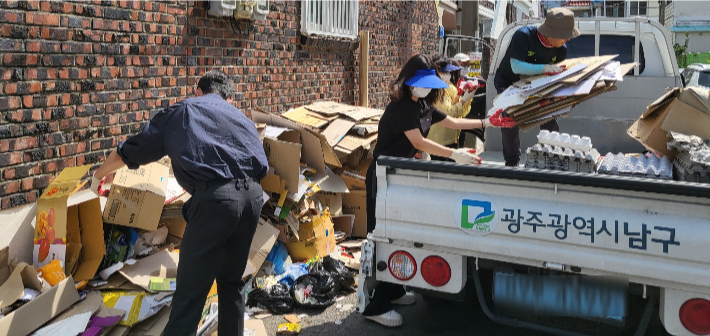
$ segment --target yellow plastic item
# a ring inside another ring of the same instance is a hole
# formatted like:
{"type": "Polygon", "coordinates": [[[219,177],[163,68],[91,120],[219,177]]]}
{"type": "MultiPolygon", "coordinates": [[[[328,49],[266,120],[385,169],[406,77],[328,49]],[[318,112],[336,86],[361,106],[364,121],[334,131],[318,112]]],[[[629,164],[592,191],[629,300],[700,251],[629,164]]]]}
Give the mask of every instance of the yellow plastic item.
{"type": "Polygon", "coordinates": [[[130,327],[134,326],[138,321],[143,300],[147,293],[144,292],[111,291],[113,292],[105,292],[103,294],[105,307],[126,310],[126,314],[123,319],[119,321],[119,325],[130,327]]]}
{"type": "Polygon", "coordinates": [[[198,330],[201,327],[204,322],[206,317],[209,315],[211,303],[216,303],[218,302],[218,298],[217,287],[216,281],[214,281],[212,286],[208,294],[198,326],[198,330]]]}
{"type": "Polygon", "coordinates": [[[42,278],[46,280],[52,287],[59,283],[66,278],[65,273],[59,260],[55,259],[50,262],[50,263],[39,269],[41,273],[42,278]]]}
{"type": "Polygon", "coordinates": [[[283,323],[281,324],[280,324],[277,330],[277,334],[280,335],[292,335],[300,333],[301,329],[301,328],[300,324],[294,323],[283,323]]]}

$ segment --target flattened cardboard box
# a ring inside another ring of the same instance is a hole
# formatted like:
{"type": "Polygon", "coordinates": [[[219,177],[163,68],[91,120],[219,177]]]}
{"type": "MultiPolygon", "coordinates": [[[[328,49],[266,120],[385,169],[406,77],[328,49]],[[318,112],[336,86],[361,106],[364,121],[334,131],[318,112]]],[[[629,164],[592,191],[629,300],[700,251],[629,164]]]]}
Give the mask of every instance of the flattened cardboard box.
{"type": "MultiPolygon", "coordinates": [[[[49,321],[70,306],[79,300],[79,296],[74,284],[74,279],[70,276],[55,286],[47,290],[32,300],[0,319],[0,335],[9,336],[22,336],[27,335],[49,321]]],[[[42,292],[42,286],[37,277],[37,273],[34,267],[23,262],[18,264],[10,274],[10,268],[7,262],[7,249],[3,249],[0,253],[0,282],[0,306],[7,306],[15,301],[17,295],[21,295],[25,288],[30,288],[42,292]]]]}
{"type": "Polygon", "coordinates": [[[302,160],[311,167],[316,169],[316,174],[313,180],[318,184],[322,179],[326,178],[325,163],[337,167],[342,167],[342,166],[331,146],[327,144],[327,139],[317,131],[308,129],[292,121],[277,115],[264,113],[257,111],[252,111],[252,121],[259,123],[265,123],[269,125],[289,128],[298,131],[301,135],[301,145],[302,143],[301,154],[302,160]]]}
{"type": "Polygon", "coordinates": [[[352,231],[352,237],[364,238],[367,237],[367,222],[366,199],[366,190],[352,190],[347,194],[343,194],[343,214],[351,214],[355,215],[355,220],[352,231]]]}
{"type": "Polygon", "coordinates": [[[710,138],[710,109],[706,106],[709,104],[706,92],[697,88],[682,89],[677,88],[668,92],[649,105],[640,118],[628,129],[627,133],[650,150],[660,152],[673,160],[676,154],[676,150],[667,150],[667,131],[673,131],[691,135],[696,135],[706,139],[710,138]]]}
{"type": "Polygon", "coordinates": [[[104,222],[153,231],[157,230],[166,195],[169,171],[168,167],[158,163],[152,163],[133,170],[124,167],[117,172],[112,185],[106,206],[103,213],[104,222]]]}
{"type": "Polygon", "coordinates": [[[275,174],[286,181],[286,188],[291,192],[296,192],[298,189],[300,171],[301,151],[300,136],[298,132],[291,130],[283,132],[277,139],[266,137],[263,141],[263,147],[270,166],[275,168],[275,174]]]}
{"type": "Polygon", "coordinates": [[[72,276],[77,281],[90,280],[95,274],[105,254],[105,247],[103,237],[103,225],[101,217],[101,203],[98,196],[89,190],[77,192],[84,184],[80,179],[90,170],[90,164],[79,167],[65,168],[57,177],[44,191],[37,202],[36,215],[36,222],[32,262],[35,268],[40,268],[55,259],[65,261],[65,273],[72,276]]]}

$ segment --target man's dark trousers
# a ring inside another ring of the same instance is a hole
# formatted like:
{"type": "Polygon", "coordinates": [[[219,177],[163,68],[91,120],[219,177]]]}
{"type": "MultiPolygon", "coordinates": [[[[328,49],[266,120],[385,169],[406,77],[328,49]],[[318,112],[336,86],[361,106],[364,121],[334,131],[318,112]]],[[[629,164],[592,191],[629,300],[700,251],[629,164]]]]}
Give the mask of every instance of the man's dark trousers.
{"type": "MultiPolygon", "coordinates": [[[[511,128],[501,128],[503,153],[505,161],[505,165],[508,166],[517,167],[519,163],[521,153],[520,144],[520,128],[516,126],[511,128]]],[[[554,131],[559,132],[559,126],[555,118],[546,123],[541,125],[539,129],[543,130],[554,131]]],[[[495,88],[499,94],[506,90],[506,88],[495,88]]],[[[508,115],[504,114],[502,115],[506,116],[508,115]]]]}
{"type": "Polygon", "coordinates": [[[206,299],[214,280],[216,279],[218,295],[218,334],[228,336],[236,335],[242,336],[244,325],[244,302],[241,292],[244,285],[242,278],[248,258],[249,249],[257,226],[263,203],[263,191],[257,180],[233,180],[211,181],[197,185],[195,193],[183,208],[183,214],[187,224],[180,248],[180,258],[177,274],[177,287],[173,298],[171,314],[163,335],[177,336],[184,335],[195,335],[206,299]]]}

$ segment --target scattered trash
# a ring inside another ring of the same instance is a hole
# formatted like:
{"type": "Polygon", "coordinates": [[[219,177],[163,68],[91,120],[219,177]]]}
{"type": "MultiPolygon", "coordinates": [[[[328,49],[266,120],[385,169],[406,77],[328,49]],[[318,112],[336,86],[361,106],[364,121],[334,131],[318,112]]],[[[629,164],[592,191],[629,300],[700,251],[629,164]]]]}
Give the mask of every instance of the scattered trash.
{"type": "Polygon", "coordinates": [[[342,325],[343,323],[343,321],[341,320],[336,320],[334,323],[337,325],[342,325]]]}
{"type": "Polygon", "coordinates": [[[277,335],[294,335],[300,333],[301,329],[300,325],[296,323],[283,323],[278,326],[277,333],[277,335]]]}
{"type": "Polygon", "coordinates": [[[271,312],[275,314],[282,314],[291,312],[295,306],[295,302],[290,293],[289,288],[286,284],[281,283],[277,283],[270,286],[262,288],[257,288],[250,292],[247,305],[252,306],[259,304],[267,308],[271,312]]]}
{"type": "Polygon", "coordinates": [[[293,323],[297,323],[301,322],[301,319],[297,317],[297,316],[293,314],[288,314],[290,315],[285,315],[284,317],[288,322],[293,323]]]}

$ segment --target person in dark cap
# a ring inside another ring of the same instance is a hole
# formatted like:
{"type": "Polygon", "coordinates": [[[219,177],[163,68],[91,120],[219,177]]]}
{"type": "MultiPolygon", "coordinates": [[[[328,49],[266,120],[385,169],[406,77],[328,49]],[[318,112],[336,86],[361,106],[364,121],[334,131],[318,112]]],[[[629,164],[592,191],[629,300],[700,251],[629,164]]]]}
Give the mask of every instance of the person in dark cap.
{"type": "MultiPolygon", "coordinates": [[[[548,11],[545,22],[538,27],[529,26],[520,28],[514,34],[504,57],[499,66],[494,79],[494,85],[498,93],[502,93],[511,85],[519,80],[521,75],[555,75],[565,70],[565,68],[554,64],[565,60],[567,55],[566,43],[581,34],[575,25],[574,15],[572,11],[562,8],[554,8],[548,11]]],[[[503,152],[506,166],[518,166],[521,154],[519,128],[515,127],[512,128],[501,128],[502,136],[503,152]]],[[[556,120],[552,120],[540,126],[541,129],[552,131],[560,131],[556,120]]]]}

